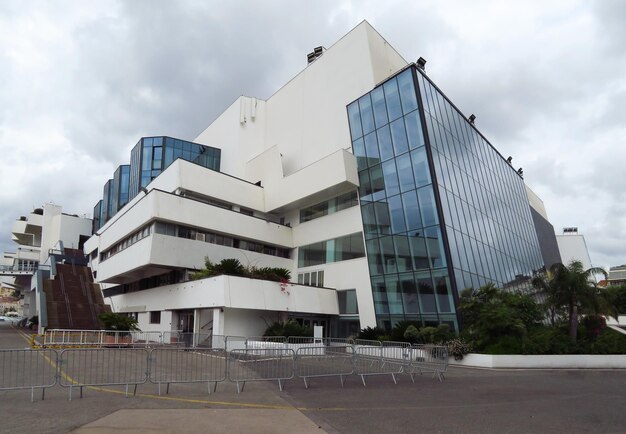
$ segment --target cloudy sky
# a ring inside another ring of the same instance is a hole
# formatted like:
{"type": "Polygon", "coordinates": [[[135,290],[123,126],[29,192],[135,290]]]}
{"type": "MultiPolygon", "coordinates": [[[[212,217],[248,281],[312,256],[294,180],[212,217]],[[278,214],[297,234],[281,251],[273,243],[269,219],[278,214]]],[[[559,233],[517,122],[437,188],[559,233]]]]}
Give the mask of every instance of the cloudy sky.
{"type": "Polygon", "coordinates": [[[439,0],[377,1],[142,1],[60,1],[0,0],[0,250],[13,250],[9,236],[13,220],[48,201],[63,205],[65,212],[90,215],[116,165],[128,162],[130,149],[141,136],[165,134],[191,140],[241,94],[266,98],[306,65],[306,54],[317,45],[329,46],[365,18],[409,61],[426,57],[428,74],[465,114],[476,113],[478,127],[503,154],[514,156],[514,165],[523,167],[527,183],[541,196],[557,232],[564,226],[577,226],[585,236],[594,266],[626,264],[626,2],[618,0],[576,1],[445,1],[439,0]]]}

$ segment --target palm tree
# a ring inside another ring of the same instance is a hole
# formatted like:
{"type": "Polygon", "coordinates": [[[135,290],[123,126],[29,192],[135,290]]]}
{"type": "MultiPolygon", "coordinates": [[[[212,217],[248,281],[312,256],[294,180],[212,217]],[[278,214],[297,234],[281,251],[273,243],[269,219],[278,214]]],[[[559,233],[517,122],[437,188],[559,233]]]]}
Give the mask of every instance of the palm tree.
{"type": "Polygon", "coordinates": [[[562,264],[554,264],[550,269],[547,276],[538,276],[533,279],[532,284],[544,294],[553,325],[557,316],[561,316],[566,307],[569,329],[569,336],[574,343],[577,339],[578,319],[579,313],[583,311],[599,314],[614,314],[610,308],[610,304],[606,302],[603,292],[595,283],[593,277],[597,274],[608,275],[604,269],[595,267],[585,270],[581,262],[574,259],[567,267],[562,264]]]}

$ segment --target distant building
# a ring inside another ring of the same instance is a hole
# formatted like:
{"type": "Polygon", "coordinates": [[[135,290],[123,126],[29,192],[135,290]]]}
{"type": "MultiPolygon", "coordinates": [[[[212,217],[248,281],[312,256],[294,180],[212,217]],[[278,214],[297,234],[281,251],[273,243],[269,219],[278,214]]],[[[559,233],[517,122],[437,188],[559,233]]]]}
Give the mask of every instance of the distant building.
{"type": "Polygon", "coordinates": [[[611,267],[609,271],[608,278],[607,277],[608,285],[611,286],[622,285],[626,284],[626,265],[621,265],[619,266],[611,267]]]}
{"type": "Polygon", "coordinates": [[[88,239],[92,231],[92,219],[62,212],[61,205],[46,204],[27,215],[18,218],[12,227],[12,239],[16,244],[15,252],[5,252],[0,270],[0,276],[9,281],[10,285],[21,293],[21,312],[27,317],[38,316],[40,328],[51,326],[55,328],[100,328],[96,315],[98,310],[104,311],[101,294],[99,287],[95,290],[90,286],[91,272],[84,273],[82,268],[87,262],[82,251],[84,242],[88,239]],[[88,310],[90,318],[84,319],[84,310],[88,310]],[[98,309],[92,309],[93,305],[98,305],[98,309]],[[78,274],[83,272],[83,278],[78,274]],[[71,327],[75,322],[77,327],[71,327]]]}
{"type": "Polygon", "coordinates": [[[562,233],[562,234],[556,236],[560,255],[564,265],[568,265],[572,261],[576,260],[581,262],[584,270],[592,268],[592,264],[587,247],[584,236],[578,232],[578,227],[564,227],[562,233]]]}

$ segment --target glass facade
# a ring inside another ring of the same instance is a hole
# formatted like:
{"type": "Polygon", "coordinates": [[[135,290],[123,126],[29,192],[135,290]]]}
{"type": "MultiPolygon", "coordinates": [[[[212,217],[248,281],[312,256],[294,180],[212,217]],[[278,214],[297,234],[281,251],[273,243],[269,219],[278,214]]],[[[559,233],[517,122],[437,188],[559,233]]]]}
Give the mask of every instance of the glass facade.
{"type": "Polygon", "coordinates": [[[308,245],[299,247],[298,252],[298,267],[304,267],[313,266],[363,257],[365,256],[365,252],[363,244],[363,236],[360,232],[349,235],[308,245]]]}
{"type": "Polygon", "coordinates": [[[112,193],[112,188],[113,180],[109,179],[105,184],[103,190],[102,208],[101,213],[102,218],[101,221],[101,225],[108,221],[113,214],[111,212],[112,207],[111,203],[112,193]]]}
{"type": "Polygon", "coordinates": [[[102,208],[103,200],[101,200],[94,206],[92,225],[92,232],[94,233],[101,227],[102,215],[102,208]]]}
{"type": "Polygon", "coordinates": [[[454,278],[459,291],[468,287],[479,287],[491,281],[502,288],[530,289],[529,278],[544,265],[523,180],[512,167],[484,138],[428,78],[417,69],[416,75],[423,104],[425,121],[449,247],[454,278]]]}
{"type": "Polygon", "coordinates": [[[165,169],[178,158],[195,163],[212,170],[219,171],[221,153],[220,149],[168,137],[143,137],[136,145],[131,152],[131,168],[129,194],[129,200],[135,197],[139,192],[141,187],[145,187],[165,169]]]}
{"type": "Polygon", "coordinates": [[[95,223],[95,208],[93,230],[96,231],[104,224],[126,204],[138,194],[141,188],[146,186],[173,162],[178,158],[186,160],[212,170],[220,171],[221,150],[220,149],[168,137],[162,136],[158,137],[143,137],[131,151],[130,165],[120,165],[114,173],[114,179],[108,181],[104,188],[100,217],[95,223]]]}
{"type": "Polygon", "coordinates": [[[358,205],[357,191],[353,191],[305,208],[300,210],[300,223],[302,223],[316,219],[358,205]]]}
{"type": "Polygon", "coordinates": [[[477,287],[489,281],[504,287],[520,275],[529,275],[541,266],[541,257],[522,180],[508,164],[428,80],[414,67],[410,67],[352,103],[347,108],[354,155],[357,159],[360,183],[359,194],[374,303],[379,326],[390,328],[400,320],[415,320],[427,325],[446,323],[458,329],[455,303],[457,291],[469,286],[477,287]]]}

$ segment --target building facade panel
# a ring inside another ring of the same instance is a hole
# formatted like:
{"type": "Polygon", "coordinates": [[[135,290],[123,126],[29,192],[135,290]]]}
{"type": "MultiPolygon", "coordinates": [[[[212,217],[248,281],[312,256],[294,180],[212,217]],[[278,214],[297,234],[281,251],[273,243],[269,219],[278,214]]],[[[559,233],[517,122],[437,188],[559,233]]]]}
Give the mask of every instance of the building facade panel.
{"type": "Polygon", "coordinates": [[[457,291],[467,287],[479,287],[491,281],[502,288],[522,277],[528,278],[541,269],[544,264],[523,180],[513,168],[482,136],[474,127],[421,71],[415,68],[423,108],[427,134],[445,226],[457,291]]]}

